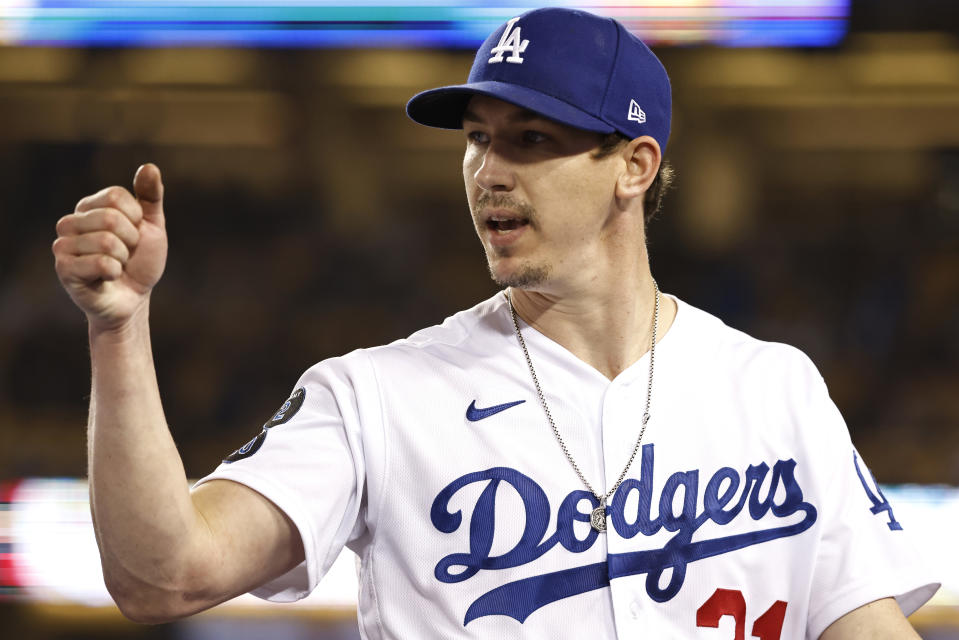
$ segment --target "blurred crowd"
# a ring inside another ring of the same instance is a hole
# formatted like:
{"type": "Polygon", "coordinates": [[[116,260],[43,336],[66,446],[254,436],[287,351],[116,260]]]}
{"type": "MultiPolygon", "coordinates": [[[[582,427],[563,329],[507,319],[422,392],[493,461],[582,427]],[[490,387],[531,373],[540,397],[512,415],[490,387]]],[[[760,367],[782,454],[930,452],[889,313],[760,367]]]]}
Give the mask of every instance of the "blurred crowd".
{"type": "MultiPolygon", "coordinates": [[[[50,250],[56,219],[70,212],[79,198],[109,184],[129,184],[138,163],[155,159],[165,172],[170,248],[167,271],[152,299],[153,344],[167,417],[191,477],[199,477],[254,435],[286,397],[302,371],[318,360],[406,336],[494,293],[459,185],[437,193],[414,182],[401,190],[407,175],[443,172],[443,182],[458,182],[458,143],[412,155],[376,142],[381,124],[375,119],[346,116],[325,126],[345,129],[327,154],[346,154],[343,163],[333,158],[267,190],[240,177],[211,179],[163,159],[193,154],[194,150],[89,141],[7,140],[0,149],[0,477],[84,475],[89,370],[84,319],[58,285],[50,250]],[[339,165],[344,173],[332,174],[322,168],[339,165]]],[[[678,100],[672,155],[678,182],[648,233],[653,269],[663,290],[719,316],[730,325],[762,339],[794,344],[817,363],[863,454],[881,482],[959,483],[959,154],[946,148],[922,151],[924,175],[916,189],[900,189],[895,197],[853,175],[856,166],[889,161],[882,153],[848,156],[824,189],[822,177],[782,179],[796,165],[815,173],[821,151],[748,150],[752,165],[722,151],[714,164],[700,162],[711,149],[700,139],[707,107],[684,111],[678,100]],[[699,215],[726,198],[719,210],[735,222],[734,234],[699,215]],[[737,193],[732,181],[750,177],[737,193]]],[[[309,117],[292,113],[292,133],[273,154],[321,154],[310,145],[309,117]]],[[[243,152],[252,177],[261,172],[259,151],[224,148],[209,156],[211,167],[243,152]]],[[[402,119],[397,102],[390,124],[402,119]]]]}

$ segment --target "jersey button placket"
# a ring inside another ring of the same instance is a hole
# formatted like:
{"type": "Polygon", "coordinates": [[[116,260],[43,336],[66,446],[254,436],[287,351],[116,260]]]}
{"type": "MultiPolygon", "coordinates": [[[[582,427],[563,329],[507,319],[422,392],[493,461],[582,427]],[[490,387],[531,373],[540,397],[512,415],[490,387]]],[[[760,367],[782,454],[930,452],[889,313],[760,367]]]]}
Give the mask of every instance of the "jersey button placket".
{"type": "MultiPolygon", "coordinates": [[[[607,491],[617,479],[628,459],[632,447],[635,443],[636,430],[630,430],[627,421],[629,412],[625,410],[628,402],[629,386],[616,379],[608,385],[604,397],[602,411],[602,431],[605,474],[601,491],[607,491]],[[625,436],[630,433],[633,439],[627,443],[625,436]]],[[[639,630],[636,624],[636,619],[632,614],[635,603],[629,579],[610,580],[610,589],[617,632],[620,638],[635,637],[639,630]]],[[[609,514],[609,506],[615,495],[607,499],[607,531],[600,535],[606,538],[608,553],[622,553],[625,549],[626,542],[617,531],[609,514]]],[[[626,477],[631,477],[633,473],[632,466],[626,477]]],[[[638,464],[638,458],[633,464],[638,464]]]]}
{"type": "MultiPolygon", "coordinates": [[[[605,474],[603,481],[603,490],[607,491],[616,483],[626,464],[635,445],[641,426],[645,389],[640,389],[635,383],[622,381],[618,379],[610,383],[604,396],[602,411],[602,428],[605,474]]],[[[615,493],[607,499],[607,530],[605,534],[608,540],[609,553],[621,553],[627,550],[627,542],[616,529],[610,514],[610,505],[616,497],[615,493]]],[[[639,477],[642,456],[640,449],[626,474],[625,479],[639,477]]],[[[647,429],[644,442],[648,440],[650,429],[647,429]]]]}
{"type": "MultiPolygon", "coordinates": [[[[616,482],[626,463],[639,435],[646,396],[645,378],[641,375],[630,376],[627,374],[611,382],[603,399],[603,440],[607,472],[614,476],[606,478],[607,488],[616,482]]],[[[651,619],[647,607],[649,603],[645,588],[645,575],[618,578],[610,581],[617,632],[620,637],[649,637],[651,619]]],[[[608,516],[606,534],[609,553],[626,553],[644,547],[642,533],[631,539],[625,539],[617,529],[612,518],[608,516]]],[[[642,446],[651,441],[653,426],[651,421],[646,430],[640,449],[625,477],[639,479],[642,467],[642,446]]],[[[634,371],[646,371],[646,365],[641,362],[634,366],[634,371]]],[[[612,503],[615,498],[615,493],[607,502],[612,503]]],[[[627,510],[626,519],[632,521],[627,510]]]]}

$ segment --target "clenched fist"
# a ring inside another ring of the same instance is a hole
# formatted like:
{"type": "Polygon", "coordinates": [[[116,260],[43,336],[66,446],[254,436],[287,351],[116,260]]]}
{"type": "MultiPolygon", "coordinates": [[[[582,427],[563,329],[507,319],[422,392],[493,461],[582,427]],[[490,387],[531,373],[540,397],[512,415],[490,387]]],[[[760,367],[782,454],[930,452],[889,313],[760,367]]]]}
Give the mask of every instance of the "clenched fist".
{"type": "Polygon", "coordinates": [[[53,244],[57,273],[62,284],[76,304],[85,312],[92,328],[108,330],[121,328],[138,310],[144,307],[151,291],[163,273],[167,254],[167,238],[162,204],[163,188],[159,169],[153,163],[139,167],[134,179],[134,194],[119,186],[109,187],[80,200],[73,213],[62,217],[56,224],[57,238],[53,244]]]}

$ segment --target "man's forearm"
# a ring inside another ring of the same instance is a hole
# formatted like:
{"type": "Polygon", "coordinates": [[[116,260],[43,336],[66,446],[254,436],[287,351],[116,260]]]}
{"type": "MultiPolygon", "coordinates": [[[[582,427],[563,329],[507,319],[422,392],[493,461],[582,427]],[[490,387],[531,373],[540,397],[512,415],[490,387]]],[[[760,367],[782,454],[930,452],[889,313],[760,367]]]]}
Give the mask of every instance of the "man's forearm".
{"type": "Polygon", "coordinates": [[[91,505],[107,585],[120,606],[135,617],[140,597],[154,598],[178,591],[189,577],[183,573],[195,564],[184,560],[192,555],[196,533],[203,525],[193,505],[183,465],[165,421],[153,362],[146,305],[122,330],[105,332],[90,330],[92,377],[88,447],[91,505]]]}

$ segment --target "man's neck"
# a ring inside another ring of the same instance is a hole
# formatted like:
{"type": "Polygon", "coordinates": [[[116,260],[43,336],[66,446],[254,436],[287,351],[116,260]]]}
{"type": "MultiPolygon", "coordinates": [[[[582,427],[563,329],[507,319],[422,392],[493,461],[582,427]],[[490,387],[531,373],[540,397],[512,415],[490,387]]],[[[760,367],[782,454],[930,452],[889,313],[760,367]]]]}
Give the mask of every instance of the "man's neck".
{"type": "MultiPolygon", "coordinates": [[[[651,343],[655,298],[654,284],[647,266],[630,278],[616,278],[615,283],[563,295],[550,292],[530,291],[511,288],[510,292],[517,314],[530,325],[565,348],[611,380],[638,360],[648,351],[651,343]]],[[[657,342],[662,339],[670,327],[676,314],[676,303],[667,296],[661,296],[657,334],[657,342]]]]}

